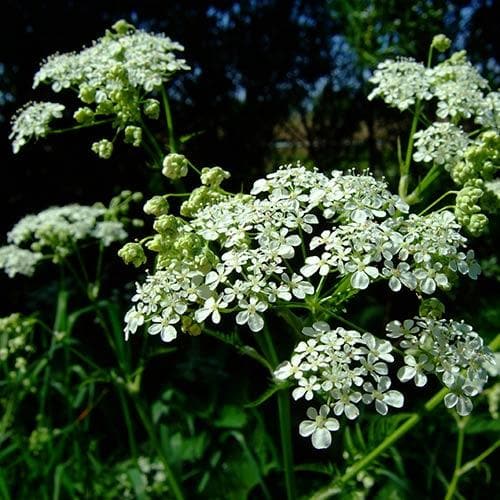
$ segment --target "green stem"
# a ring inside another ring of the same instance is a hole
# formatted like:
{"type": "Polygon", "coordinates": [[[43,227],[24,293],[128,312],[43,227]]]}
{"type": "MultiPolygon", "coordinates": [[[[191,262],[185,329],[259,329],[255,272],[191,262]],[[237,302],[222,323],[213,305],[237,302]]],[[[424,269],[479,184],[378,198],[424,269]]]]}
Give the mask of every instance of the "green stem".
{"type": "Polygon", "coordinates": [[[427,212],[445,198],[451,194],[458,194],[458,191],[456,191],[450,190],[442,195],[433,202],[427,207],[418,214],[420,216],[424,215],[427,212]]]}
{"type": "Polygon", "coordinates": [[[67,309],[69,294],[65,288],[60,288],[57,298],[56,311],[51,342],[48,354],[48,358],[47,367],[45,371],[41,392],[40,401],[40,407],[39,411],[40,415],[45,415],[45,410],[51,375],[51,363],[56,343],[54,332],[65,331],[67,324],[67,309]]]}
{"type": "Polygon", "coordinates": [[[404,163],[400,165],[400,175],[399,188],[398,188],[400,197],[407,202],[407,194],[410,181],[410,168],[413,149],[414,141],[414,136],[416,132],[417,127],[421,108],[421,101],[420,99],[416,101],[415,110],[413,117],[404,163]]]}
{"type": "Polygon", "coordinates": [[[469,461],[461,467],[460,472],[459,470],[460,475],[463,475],[473,468],[477,466],[486,458],[496,450],[500,445],[500,439],[475,458],[469,461]]]}
{"type": "Polygon", "coordinates": [[[158,142],[150,130],[146,123],[142,120],[141,121],[141,126],[145,132],[147,137],[149,140],[156,153],[156,160],[158,163],[158,165],[161,165],[164,157],[165,156],[158,142]]]}
{"type": "Polygon", "coordinates": [[[424,177],[416,187],[411,194],[407,196],[405,201],[410,205],[416,204],[421,200],[422,194],[430,187],[434,184],[441,174],[442,170],[437,164],[434,164],[424,177]]]}
{"type": "Polygon", "coordinates": [[[140,400],[134,395],[131,396],[135,404],[136,409],[153,446],[158,454],[159,457],[163,464],[166,477],[173,495],[178,500],[184,500],[184,496],[180,487],[175,477],[168,461],[165,455],[165,453],[155,433],[153,425],[142,405],[140,400]]]}
{"type": "Polygon", "coordinates": [[[124,391],[122,387],[118,387],[118,394],[122,408],[126,426],[128,439],[129,443],[130,451],[134,460],[137,460],[138,456],[138,450],[133,427],[129,407],[125,395],[124,391]]]}
{"type": "MultiPolygon", "coordinates": [[[[288,500],[293,500],[297,498],[296,492],[294,471],[291,426],[290,403],[289,395],[288,391],[282,390],[277,392],[280,434],[281,440],[287,497],[288,500]]],[[[264,342],[263,346],[272,365],[276,366],[280,363],[268,329],[266,325],[263,331],[264,342]]]]}
{"type": "Polygon", "coordinates": [[[91,127],[96,126],[103,124],[109,123],[113,121],[112,119],[107,119],[105,120],[98,121],[91,123],[87,124],[75,125],[75,126],[62,129],[56,129],[50,130],[48,131],[48,135],[52,134],[56,134],[74,131],[77,130],[91,127]]]}
{"type": "Polygon", "coordinates": [[[177,146],[175,138],[173,122],[170,105],[167,94],[165,90],[164,86],[161,87],[161,92],[164,109],[167,127],[168,141],[169,145],[170,153],[177,153],[177,146]]]}
{"type": "Polygon", "coordinates": [[[450,500],[454,497],[460,475],[460,470],[462,463],[463,452],[465,432],[465,426],[467,419],[457,419],[458,436],[457,441],[457,446],[455,463],[455,467],[452,479],[449,485],[446,493],[445,500],[450,500]]]}

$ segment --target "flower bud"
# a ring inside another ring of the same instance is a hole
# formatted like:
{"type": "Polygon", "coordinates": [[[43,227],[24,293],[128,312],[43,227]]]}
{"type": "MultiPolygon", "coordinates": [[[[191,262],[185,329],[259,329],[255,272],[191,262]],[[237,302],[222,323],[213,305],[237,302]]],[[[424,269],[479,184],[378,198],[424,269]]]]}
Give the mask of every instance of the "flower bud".
{"type": "Polygon", "coordinates": [[[169,205],[167,200],[162,196],[155,196],[147,201],[144,206],[143,209],[146,214],[151,215],[157,217],[168,214],[169,209],[169,205]]]}
{"type": "Polygon", "coordinates": [[[107,159],[111,157],[113,150],[113,143],[105,138],[101,140],[93,143],[91,148],[93,152],[97,154],[100,158],[107,159]]]}
{"type": "Polygon", "coordinates": [[[124,143],[131,144],[135,147],[140,147],[142,140],[142,128],[135,126],[130,126],[130,125],[125,128],[124,137],[124,143]]]}
{"type": "Polygon", "coordinates": [[[488,226],[488,218],[485,214],[479,213],[471,215],[469,224],[467,226],[468,231],[474,236],[479,236],[485,232],[488,226]]]}
{"type": "Polygon", "coordinates": [[[200,179],[201,177],[201,183],[210,187],[215,188],[219,187],[223,180],[230,178],[230,173],[226,171],[219,167],[208,168],[206,167],[202,169],[200,179]]]}
{"type": "Polygon", "coordinates": [[[173,215],[160,215],[155,221],[153,225],[154,230],[163,235],[169,233],[177,231],[181,224],[178,218],[173,215]]]}
{"type": "Polygon", "coordinates": [[[451,44],[451,40],[443,34],[439,34],[435,36],[434,35],[431,46],[437,50],[439,52],[444,52],[450,48],[451,44]]]}
{"type": "Polygon", "coordinates": [[[148,99],[144,104],[143,111],[144,109],[144,114],[149,118],[153,119],[157,119],[159,118],[160,110],[160,104],[158,100],[154,99],[148,99]]]}
{"type": "Polygon", "coordinates": [[[112,28],[117,34],[122,35],[126,35],[130,33],[131,32],[135,31],[135,26],[129,23],[123,19],[120,19],[112,25],[112,28]]]}
{"type": "Polygon", "coordinates": [[[168,179],[176,180],[187,175],[188,169],[188,162],[187,158],[183,155],[172,153],[164,157],[163,163],[163,167],[162,172],[168,179]]]}
{"type": "Polygon", "coordinates": [[[433,297],[422,301],[420,305],[419,312],[419,316],[432,318],[433,319],[440,319],[443,315],[445,311],[445,307],[443,303],[436,298],[433,297]]]}
{"type": "Polygon", "coordinates": [[[90,108],[86,107],[81,107],[83,108],[80,108],[76,111],[75,112],[73,116],[76,122],[82,124],[87,124],[92,122],[94,118],[94,114],[92,110],[90,108]]]}
{"type": "Polygon", "coordinates": [[[141,244],[132,242],[129,242],[122,247],[118,252],[118,256],[123,259],[126,264],[132,264],[136,267],[138,267],[145,263],[147,259],[141,244]]]}
{"type": "Polygon", "coordinates": [[[83,84],[80,86],[79,93],[79,99],[86,104],[90,104],[94,102],[95,101],[96,89],[87,84],[83,84]]]}

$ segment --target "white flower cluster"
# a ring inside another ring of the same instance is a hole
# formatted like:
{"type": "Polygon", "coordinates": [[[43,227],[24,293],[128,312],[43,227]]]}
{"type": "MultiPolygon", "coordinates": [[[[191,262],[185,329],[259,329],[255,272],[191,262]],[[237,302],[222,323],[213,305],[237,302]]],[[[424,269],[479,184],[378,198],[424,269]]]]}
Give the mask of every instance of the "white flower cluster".
{"type": "Polygon", "coordinates": [[[497,92],[484,93],[488,90],[488,83],[471,64],[466,58],[466,54],[462,51],[454,54],[448,59],[432,68],[427,68],[422,64],[410,59],[387,60],[379,64],[370,80],[375,86],[367,99],[380,97],[389,105],[403,111],[415,104],[417,100],[424,100],[428,101],[435,98],[437,102],[436,115],[442,119],[450,119],[455,122],[460,119],[468,119],[474,116],[476,123],[498,128],[499,121],[498,117],[499,109],[497,92]]]}
{"type": "Polygon", "coordinates": [[[19,109],[12,119],[11,132],[8,139],[12,140],[13,152],[18,153],[21,147],[25,145],[30,139],[35,138],[43,137],[49,132],[49,124],[53,119],[62,117],[62,113],[65,108],[62,104],[50,102],[30,102],[19,109]]]}
{"type": "Polygon", "coordinates": [[[495,358],[489,349],[484,346],[483,340],[473,329],[470,325],[452,320],[424,318],[417,317],[403,321],[393,321],[387,325],[388,337],[396,339],[404,354],[404,365],[397,373],[398,378],[403,382],[414,380],[415,386],[422,387],[427,383],[427,374],[435,374],[450,391],[445,397],[444,401],[446,408],[456,408],[457,413],[462,416],[470,414],[473,408],[471,398],[479,394],[488,379],[487,365],[495,365],[495,358]]]}
{"type": "Polygon", "coordinates": [[[484,108],[484,96],[483,91],[489,88],[488,83],[466,59],[466,53],[463,51],[454,54],[447,60],[431,69],[431,79],[432,91],[438,101],[436,115],[442,119],[459,117],[468,119],[477,114],[479,109],[484,108]]]}
{"type": "MultiPolygon", "coordinates": [[[[58,92],[69,90],[76,93],[84,106],[77,109],[73,116],[79,126],[88,126],[98,122],[113,121],[112,126],[123,133],[124,142],[139,148],[142,142],[141,113],[150,118],[158,118],[160,105],[157,99],[146,99],[148,94],[159,89],[163,83],[169,81],[178,71],[190,69],[185,60],[176,58],[176,52],[183,50],[183,46],[162,34],[153,34],[139,30],[124,21],[118,21],[113,28],[87,48],[77,52],[53,55],[46,60],[35,75],[33,87],[37,87],[41,84],[50,84],[53,91],[58,92]]],[[[14,118],[11,137],[15,154],[32,137],[45,136],[49,131],[49,123],[52,118],[61,116],[64,105],[53,103],[35,103],[26,105],[14,118]]],[[[105,160],[111,156],[114,144],[106,138],[92,144],[92,150],[105,160]]]]}
{"type": "Polygon", "coordinates": [[[327,417],[331,408],[336,416],[345,415],[348,420],[355,420],[360,414],[358,406],[361,402],[366,405],[373,404],[380,415],[387,415],[389,406],[401,408],[404,402],[404,397],[399,391],[391,390],[391,381],[388,375],[388,364],[394,361],[391,342],[384,340],[380,340],[369,333],[362,334],[354,330],[346,330],[340,327],[332,330],[326,322],[317,322],[310,327],[304,328],[303,333],[311,338],[298,344],[295,348],[290,361],[284,362],[275,369],[274,376],[279,381],[293,379],[296,386],[291,395],[296,400],[303,398],[308,402],[315,397],[325,402],[321,407],[319,413],[311,406],[307,411],[307,416],[311,419],[300,423],[299,434],[305,437],[311,436],[313,446],[318,449],[329,447],[332,440],[330,432],[338,430],[340,425],[337,419],[327,417]]]}
{"type": "Polygon", "coordinates": [[[435,122],[425,129],[419,131],[414,134],[416,150],[413,155],[413,159],[418,162],[433,162],[439,165],[443,165],[449,172],[452,166],[462,159],[466,149],[471,143],[467,135],[462,128],[451,123],[447,122],[435,122]]]}
{"type": "Polygon", "coordinates": [[[471,251],[467,254],[461,251],[467,240],[458,233],[459,226],[450,212],[441,212],[422,217],[416,215],[402,216],[407,207],[399,198],[388,191],[385,184],[368,175],[346,175],[337,171],[328,177],[315,169],[309,170],[302,166],[287,165],[255,183],[250,195],[218,195],[223,199],[198,210],[189,222],[171,215],[160,215],[153,224],[157,233],[148,247],[159,253],[157,272],[138,285],[133,306],[126,315],[126,336],[146,322],[152,323],[148,330],[151,335],[159,333],[166,342],[177,337],[177,323],[186,332],[193,328],[199,333],[199,325],[208,319],[218,325],[222,313],[236,312],[236,324],[248,326],[254,332],[260,331],[264,324],[263,314],[270,306],[292,301],[315,301],[322,307],[347,299],[335,294],[320,298],[322,290],[335,290],[342,282],[344,290],[364,290],[374,281],[384,279],[395,293],[405,287],[418,293],[433,294],[437,288],[448,289],[452,278],[459,272],[476,279],[479,270],[471,251]]]}
{"type": "Polygon", "coordinates": [[[430,100],[433,96],[430,90],[430,76],[428,70],[421,64],[410,58],[400,58],[396,60],[387,60],[379,64],[370,80],[376,86],[368,96],[369,101],[379,96],[389,105],[398,108],[401,112],[414,105],[417,99],[430,100]]]}
{"type": "Polygon", "coordinates": [[[108,246],[114,242],[123,240],[128,236],[123,223],[115,220],[106,220],[110,210],[101,205],[87,206],[73,204],[65,206],[49,208],[35,215],[29,215],[20,220],[6,236],[10,244],[0,248],[0,265],[11,278],[17,273],[32,276],[37,263],[46,255],[55,262],[59,262],[74,251],[80,241],[90,238],[99,240],[104,246],[108,246]]]}
{"type": "Polygon", "coordinates": [[[125,82],[128,87],[139,89],[146,93],[158,88],[164,82],[169,80],[176,72],[189,69],[184,59],[176,59],[175,51],[184,51],[183,46],[162,34],[153,34],[138,30],[129,25],[115,33],[109,32],[90,47],[74,53],[56,54],[48,58],[34,77],[34,88],[41,83],[50,83],[55,92],[70,88],[77,89],[84,101],[101,103],[116,100],[114,94],[126,91],[125,82]]]}
{"type": "Polygon", "coordinates": [[[28,277],[32,276],[35,270],[36,266],[43,257],[43,255],[39,252],[33,252],[29,250],[21,248],[15,245],[8,245],[0,247],[0,269],[3,269],[8,276],[12,278],[17,274],[28,276],[28,277]]]}

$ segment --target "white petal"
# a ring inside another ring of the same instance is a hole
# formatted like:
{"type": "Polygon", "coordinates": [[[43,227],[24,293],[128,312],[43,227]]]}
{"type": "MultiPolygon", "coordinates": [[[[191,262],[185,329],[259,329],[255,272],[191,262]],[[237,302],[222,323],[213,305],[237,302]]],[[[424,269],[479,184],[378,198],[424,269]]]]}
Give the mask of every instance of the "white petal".
{"type": "Polygon", "coordinates": [[[375,407],[378,413],[382,415],[386,415],[388,411],[388,407],[384,402],[377,399],[376,401],[375,399],[375,407]]]}
{"type": "Polygon", "coordinates": [[[293,399],[296,400],[300,399],[305,393],[307,391],[302,387],[298,387],[293,390],[292,395],[293,399]]]}
{"type": "Polygon", "coordinates": [[[307,420],[302,422],[301,422],[299,426],[299,434],[303,437],[307,437],[311,435],[316,429],[316,423],[312,421],[307,420]]]}
{"type": "Polygon", "coordinates": [[[355,406],[352,404],[347,404],[345,407],[344,413],[349,420],[353,420],[357,418],[359,415],[359,409],[355,406]]]}
{"type": "Polygon", "coordinates": [[[284,380],[288,378],[292,373],[291,367],[292,368],[291,364],[289,361],[285,361],[279,365],[278,366],[274,371],[274,377],[280,380],[284,380]]]}
{"type": "Polygon", "coordinates": [[[366,273],[358,271],[352,275],[352,276],[350,281],[352,286],[357,289],[366,289],[369,285],[370,281],[366,273]]]}
{"type": "Polygon", "coordinates": [[[315,449],[326,449],[331,445],[332,439],[330,432],[325,428],[317,428],[312,435],[312,443],[315,449]]]}
{"type": "Polygon", "coordinates": [[[322,417],[326,418],[330,410],[329,406],[327,405],[321,405],[319,413],[322,417]]]}
{"type": "Polygon", "coordinates": [[[398,391],[394,390],[390,390],[384,394],[384,397],[383,401],[387,404],[394,407],[399,408],[403,406],[404,402],[404,398],[403,394],[398,391]]]}
{"type": "Polygon", "coordinates": [[[465,416],[469,415],[472,411],[473,407],[473,405],[470,399],[466,397],[463,396],[459,398],[456,407],[457,413],[461,416],[465,416]]]}
{"type": "Polygon", "coordinates": [[[317,410],[313,407],[309,407],[306,412],[307,415],[310,419],[315,420],[318,415],[318,414],[317,410]]]}
{"type": "Polygon", "coordinates": [[[176,329],[172,326],[168,325],[165,329],[162,330],[161,335],[161,339],[165,342],[169,342],[173,340],[177,337],[177,333],[176,329]]]}
{"type": "Polygon", "coordinates": [[[251,331],[256,332],[257,332],[263,329],[264,325],[264,321],[262,317],[257,314],[253,314],[249,317],[248,321],[248,325],[251,331]]]}
{"type": "Polygon", "coordinates": [[[337,431],[340,427],[340,425],[337,419],[334,418],[330,418],[325,421],[324,426],[327,430],[332,431],[337,431]]]}
{"type": "Polygon", "coordinates": [[[417,373],[415,377],[415,385],[418,387],[422,387],[426,385],[428,379],[426,375],[422,373],[417,373]]]}
{"type": "Polygon", "coordinates": [[[446,395],[444,399],[444,403],[447,408],[452,408],[456,405],[458,401],[458,397],[457,395],[453,393],[450,393],[446,395]]]}
{"type": "Polygon", "coordinates": [[[399,370],[398,369],[397,376],[401,382],[406,382],[414,378],[416,374],[416,372],[415,368],[408,366],[403,366],[399,370]]]}

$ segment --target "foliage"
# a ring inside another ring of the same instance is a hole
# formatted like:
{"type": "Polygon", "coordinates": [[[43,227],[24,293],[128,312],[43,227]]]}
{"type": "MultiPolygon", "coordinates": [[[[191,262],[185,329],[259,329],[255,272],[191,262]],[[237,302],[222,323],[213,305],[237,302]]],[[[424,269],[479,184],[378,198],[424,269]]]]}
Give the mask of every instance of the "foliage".
{"type": "Polygon", "coordinates": [[[265,498],[286,497],[405,498],[413,491],[431,492],[438,477],[450,499],[467,486],[467,475],[490,458],[500,444],[493,441],[498,415],[498,386],[487,387],[488,377],[497,375],[494,352],[500,347],[498,334],[487,347],[482,335],[497,333],[498,319],[487,302],[482,312],[487,319],[471,327],[455,309],[464,276],[476,281],[481,271],[462,228],[474,237],[495,229],[498,146],[498,98],[461,51],[432,67],[432,50],[446,51],[450,41],[441,34],[432,41],[427,67],[412,60],[383,61],[374,74],[372,96],[413,115],[404,159],[398,147],[399,195],[392,194],[386,182],[365,172],[322,172],[308,164],[286,164],[236,194],[221,186],[231,175],[221,167],[199,168],[181,149],[197,135],[176,136],[166,85],[187,64],[172,54],[182,46],[161,35],[152,35],[121,20],[90,48],[49,58],[34,79],[87,104],[73,114],[77,124],[61,130],[51,126],[69,104],[35,103],[22,108],[14,118],[11,138],[16,153],[31,139],[101,125],[101,114],[113,135],[94,142],[92,150],[107,161],[114,156],[116,138],[146,151],[159,179],[159,171],[170,187],[148,198],[142,210],[153,219],[151,231],[144,231],[131,203],[142,195],[125,190],[108,204],[55,206],[20,220],[8,234],[8,245],[0,249],[0,266],[11,276],[41,272],[44,260],[58,270],[58,279],[48,277],[42,294],[55,306],[54,315],[40,304],[26,315],[12,314],[0,320],[0,404],[4,413],[0,421],[0,490],[5,498],[46,497],[152,498],[265,498]],[[107,272],[116,260],[105,253],[109,247],[136,270],[135,294],[123,276],[107,272]],[[452,452],[422,445],[436,429],[456,435],[455,466],[452,452]],[[412,481],[408,470],[429,453],[438,473],[418,471],[427,481],[412,481]],[[453,206],[445,205],[440,178],[448,178],[462,187],[453,206]],[[442,388],[422,404],[420,393],[400,384],[413,380],[418,389],[429,383],[442,388]],[[305,399],[307,420],[297,421],[289,395],[301,406],[305,399]],[[149,129],[148,121],[162,118],[163,137],[149,129]],[[437,116],[433,124],[423,110],[426,102],[437,116]],[[390,305],[407,303],[395,316],[390,305]],[[193,173],[202,185],[190,190],[193,173]],[[294,466],[294,455],[310,462],[294,466]],[[116,242],[131,240],[118,250],[116,242]],[[417,426],[426,417],[429,427],[417,426]],[[476,443],[466,437],[482,435],[476,443]],[[457,424],[450,430],[450,414],[457,424]],[[422,177],[419,169],[431,164],[422,177]]]}

